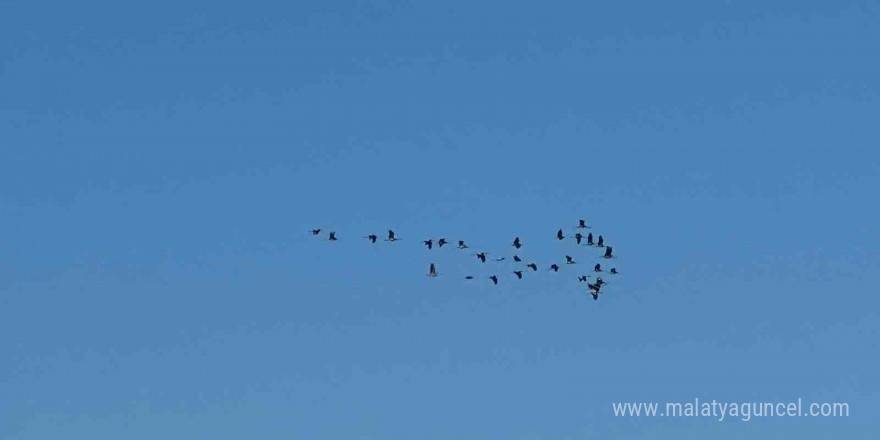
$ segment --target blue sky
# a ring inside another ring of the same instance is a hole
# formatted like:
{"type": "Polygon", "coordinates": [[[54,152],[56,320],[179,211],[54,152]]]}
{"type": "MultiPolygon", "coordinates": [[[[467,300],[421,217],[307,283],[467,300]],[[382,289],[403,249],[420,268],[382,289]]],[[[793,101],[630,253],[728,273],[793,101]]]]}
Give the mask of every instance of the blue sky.
{"type": "Polygon", "coordinates": [[[880,264],[876,191],[880,184],[878,113],[880,6],[870,1],[564,2],[274,2],[10,1],[0,6],[0,420],[0,438],[422,439],[549,438],[874,438],[880,429],[877,376],[879,323],[875,278],[880,264]],[[850,418],[725,420],[613,417],[612,401],[687,401],[848,401],[850,418]],[[587,218],[614,246],[620,275],[596,303],[573,278],[590,267],[598,252],[553,240],[559,227],[571,234],[578,218],[587,218]],[[465,239],[476,249],[510,257],[510,241],[518,234],[526,245],[520,254],[544,267],[572,253],[580,265],[514,280],[510,262],[482,264],[454,247],[428,251],[417,243],[427,238],[465,239]],[[404,241],[369,245],[361,236],[394,228],[404,241]],[[313,226],[339,232],[334,244],[307,234],[313,226]],[[425,278],[429,262],[436,262],[441,277],[425,278]],[[497,288],[484,279],[495,272],[502,278],[497,288]]]}

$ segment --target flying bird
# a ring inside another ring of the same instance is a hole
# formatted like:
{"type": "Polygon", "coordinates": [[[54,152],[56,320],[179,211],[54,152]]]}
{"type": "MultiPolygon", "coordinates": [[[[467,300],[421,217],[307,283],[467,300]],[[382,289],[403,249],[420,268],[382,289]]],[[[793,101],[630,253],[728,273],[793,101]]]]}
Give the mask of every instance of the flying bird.
{"type": "Polygon", "coordinates": [[[537,271],[537,267],[535,263],[531,263],[527,265],[527,267],[532,269],[533,271],[537,271]]]}
{"type": "Polygon", "coordinates": [[[580,245],[583,238],[583,235],[580,233],[576,233],[575,237],[576,241],[577,244],[580,245]]]}
{"type": "Polygon", "coordinates": [[[428,276],[431,277],[435,277],[437,276],[437,272],[434,263],[432,263],[431,262],[428,276]]]}
{"type": "Polygon", "coordinates": [[[571,256],[566,255],[566,264],[576,264],[576,263],[571,256]]]}
{"type": "Polygon", "coordinates": [[[442,248],[443,246],[444,245],[448,243],[445,238],[440,238],[438,241],[438,246],[442,248]]]}
{"type": "Polygon", "coordinates": [[[611,274],[616,274],[620,273],[615,269],[617,268],[611,268],[609,272],[611,274]]]}
{"type": "Polygon", "coordinates": [[[596,285],[599,287],[604,286],[602,285],[608,284],[600,277],[598,277],[596,281],[596,285]]]}
{"type": "Polygon", "coordinates": [[[559,229],[556,235],[556,237],[558,240],[562,240],[566,237],[564,237],[562,229],[559,229]]]}
{"type": "Polygon", "coordinates": [[[465,279],[468,280],[472,280],[475,278],[472,276],[466,276],[465,279]]]}
{"type": "Polygon", "coordinates": [[[553,270],[554,272],[558,272],[559,268],[560,267],[556,264],[552,264],[549,270],[553,270]]]}
{"type": "Polygon", "coordinates": [[[589,276],[578,276],[577,278],[579,282],[584,282],[588,281],[589,276]]]}
{"type": "Polygon", "coordinates": [[[330,231],[328,240],[331,241],[337,241],[336,232],[331,232],[330,231]]]}
{"type": "Polygon", "coordinates": [[[388,237],[386,240],[386,241],[393,242],[398,240],[400,239],[396,238],[396,235],[394,231],[389,229],[388,232],[388,237]]]}
{"type": "Polygon", "coordinates": [[[512,245],[517,249],[521,248],[522,246],[519,237],[515,237],[515,240],[514,240],[512,245]]]}
{"type": "Polygon", "coordinates": [[[591,233],[589,233],[587,237],[587,245],[592,246],[594,245],[594,241],[593,234],[591,233]]]}
{"type": "Polygon", "coordinates": [[[517,279],[522,279],[523,275],[523,272],[521,271],[513,271],[513,273],[519,278],[517,279]]]}
{"type": "Polygon", "coordinates": [[[321,229],[315,229],[311,230],[311,232],[313,235],[319,235],[321,231],[321,229]]]}
{"type": "Polygon", "coordinates": [[[600,292],[591,290],[587,292],[592,296],[594,300],[598,300],[599,294],[599,293],[600,292]]]}
{"type": "Polygon", "coordinates": [[[606,248],[605,253],[603,258],[607,259],[614,258],[614,257],[612,254],[613,247],[609,246],[607,247],[606,248]]]}
{"type": "Polygon", "coordinates": [[[488,253],[483,252],[475,254],[477,257],[479,259],[484,263],[486,262],[486,254],[488,253]]]}
{"type": "Polygon", "coordinates": [[[502,257],[494,259],[494,261],[498,262],[506,260],[505,259],[505,257],[502,257]]]}
{"type": "Polygon", "coordinates": [[[513,259],[516,262],[520,262],[522,261],[521,258],[516,255],[515,256],[514,254],[513,259]]]}
{"type": "Polygon", "coordinates": [[[604,247],[604,239],[602,235],[599,235],[598,240],[597,246],[600,247],[604,247]]]}
{"type": "Polygon", "coordinates": [[[468,248],[468,247],[463,240],[459,240],[458,243],[458,248],[460,249],[464,249],[468,248]]]}
{"type": "Polygon", "coordinates": [[[598,263],[594,266],[594,272],[602,272],[601,265],[602,264],[598,263]]]}
{"type": "Polygon", "coordinates": [[[589,289],[594,291],[598,294],[601,288],[601,284],[597,283],[598,284],[594,284],[588,283],[588,287],[589,289]]]}
{"type": "Polygon", "coordinates": [[[489,279],[491,279],[496,286],[498,284],[498,280],[497,276],[494,275],[489,277],[489,279]]]}
{"type": "Polygon", "coordinates": [[[429,239],[422,242],[427,246],[427,247],[430,251],[431,250],[433,245],[433,240],[431,239],[429,239]]]}
{"type": "Polygon", "coordinates": [[[372,234],[365,237],[366,238],[372,242],[372,243],[376,243],[378,237],[374,234],[372,234]]]}
{"type": "Polygon", "coordinates": [[[590,226],[588,226],[587,227],[586,222],[584,219],[580,219],[577,228],[583,229],[584,228],[590,228],[590,226]]]}

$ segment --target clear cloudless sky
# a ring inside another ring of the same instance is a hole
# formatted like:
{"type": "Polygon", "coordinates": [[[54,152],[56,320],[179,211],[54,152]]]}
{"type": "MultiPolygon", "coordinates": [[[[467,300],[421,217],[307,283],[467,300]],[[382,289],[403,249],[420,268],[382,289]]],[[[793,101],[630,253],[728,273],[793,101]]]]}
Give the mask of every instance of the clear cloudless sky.
{"type": "Polygon", "coordinates": [[[568,1],[528,2],[8,0],[0,3],[0,439],[291,439],[876,438],[880,425],[878,369],[880,236],[877,194],[880,187],[880,5],[875,1],[568,1]],[[740,402],[848,402],[850,417],[751,419],[614,417],[612,401],[685,402],[695,399],[740,402]],[[569,236],[583,217],[614,246],[619,274],[594,302],[574,276],[589,272],[601,251],[553,238],[559,227],[569,236]],[[511,273],[512,237],[522,237],[521,256],[541,267],[518,282],[511,273]],[[418,242],[427,238],[467,239],[472,249],[426,249],[418,242]],[[391,228],[404,240],[370,245],[362,236],[391,228]],[[555,274],[545,269],[568,254],[579,262],[555,274]],[[477,249],[508,260],[481,264],[472,255],[477,249]],[[425,277],[430,262],[438,264],[439,278],[425,277]]]}

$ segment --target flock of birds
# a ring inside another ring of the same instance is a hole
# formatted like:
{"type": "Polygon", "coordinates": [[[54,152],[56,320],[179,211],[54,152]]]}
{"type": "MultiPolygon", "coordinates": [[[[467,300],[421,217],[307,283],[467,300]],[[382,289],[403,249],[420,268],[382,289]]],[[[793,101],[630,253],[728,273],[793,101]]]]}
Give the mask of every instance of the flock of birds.
{"type": "MultiPolygon", "coordinates": [[[[585,220],[581,219],[576,227],[579,231],[573,236],[577,245],[604,248],[604,253],[601,258],[606,259],[617,258],[613,254],[613,247],[606,246],[604,237],[600,234],[595,240],[592,231],[584,235],[579,230],[590,229],[585,220]]],[[[578,282],[587,282],[587,292],[592,296],[594,300],[598,300],[600,292],[608,284],[599,274],[595,280],[591,282],[592,275],[578,275],[578,282]]],[[[536,263],[532,262],[525,265],[523,269],[515,269],[512,273],[518,280],[522,280],[527,268],[534,272],[538,272],[538,267],[536,263]]],[[[442,237],[436,241],[430,238],[421,242],[431,251],[435,245],[440,248],[451,243],[442,237]]],[[[393,230],[388,230],[387,237],[384,241],[392,242],[401,241],[393,230]]],[[[435,278],[438,274],[435,264],[431,262],[427,276],[435,278]]],[[[486,263],[488,252],[480,252],[473,255],[482,263],[486,263]]],[[[524,246],[519,236],[515,237],[511,246],[518,250],[524,246]]],[[[380,238],[375,234],[371,234],[364,237],[374,245],[380,238]]],[[[593,273],[600,274],[605,272],[600,262],[594,265],[593,273]]],[[[566,265],[578,264],[571,255],[565,255],[566,265]]],[[[462,250],[470,248],[463,240],[458,240],[457,249],[462,250]]],[[[328,241],[338,241],[337,233],[331,230],[328,235],[328,241]]],[[[556,239],[560,241],[567,239],[561,228],[556,234],[556,239]]],[[[550,265],[548,271],[559,272],[560,266],[554,263],[550,265]]],[[[499,279],[497,275],[492,275],[488,277],[494,285],[498,285],[499,279]]],[[[318,228],[311,230],[311,235],[318,236],[322,233],[322,229],[318,228]]],[[[606,273],[614,275],[620,274],[616,268],[612,267],[606,273]]],[[[523,261],[518,255],[514,254],[512,258],[514,262],[519,263],[523,261]]],[[[505,256],[493,260],[498,262],[506,260],[505,256]]],[[[467,275],[465,280],[474,280],[475,276],[467,275]]]]}

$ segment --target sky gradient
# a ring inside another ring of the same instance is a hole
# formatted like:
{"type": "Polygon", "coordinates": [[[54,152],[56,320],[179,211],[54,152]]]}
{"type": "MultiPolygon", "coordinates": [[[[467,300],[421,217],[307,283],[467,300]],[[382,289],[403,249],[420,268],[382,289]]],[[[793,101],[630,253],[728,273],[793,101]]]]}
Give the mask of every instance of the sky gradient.
{"type": "Polygon", "coordinates": [[[880,264],[877,193],[880,186],[879,5],[870,1],[463,2],[83,1],[12,1],[0,4],[0,438],[9,439],[377,439],[786,438],[875,438],[880,428],[877,369],[880,322],[876,277],[880,264]],[[825,401],[850,403],[850,418],[728,420],[613,417],[612,401],[691,401],[695,398],[724,401],[825,401]],[[578,218],[586,218],[614,247],[620,274],[595,303],[576,281],[599,253],[553,239],[559,227],[572,234],[578,218]],[[418,241],[446,237],[510,259],[514,235],[526,245],[519,254],[542,269],[517,282],[510,261],[481,265],[470,253],[449,247],[427,251],[418,241]],[[394,228],[404,241],[371,245],[362,236],[394,228]],[[554,274],[544,269],[568,253],[580,263],[554,274]],[[334,244],[307,232],[314,227],[338,231],[334,244]],[[436,262],[441,277],[425,278],[429,262],[436,262]],[[495,287],[485,278],[496,272],[502,281],[495,287]]]}

